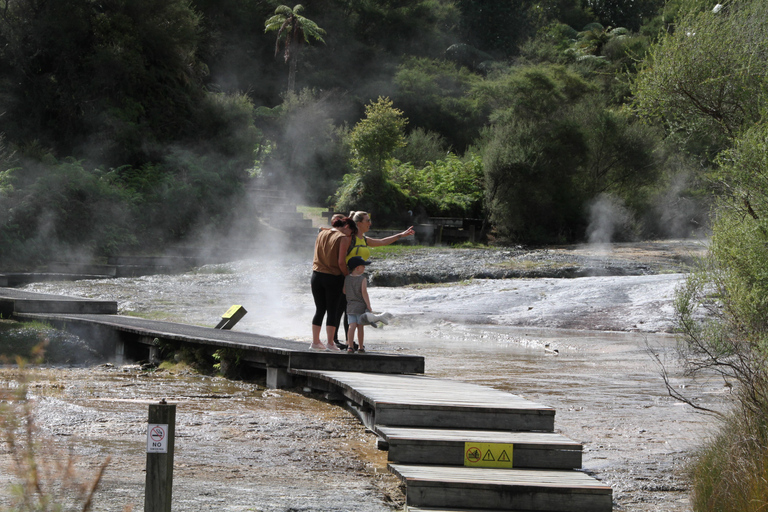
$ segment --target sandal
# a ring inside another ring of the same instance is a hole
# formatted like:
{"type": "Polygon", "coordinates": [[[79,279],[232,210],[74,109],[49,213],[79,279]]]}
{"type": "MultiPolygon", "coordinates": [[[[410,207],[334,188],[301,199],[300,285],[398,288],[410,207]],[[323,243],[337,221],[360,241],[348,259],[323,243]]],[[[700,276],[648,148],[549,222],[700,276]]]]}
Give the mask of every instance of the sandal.
{"type": "Polygon", "coordinates": [[[365,353],[365,349],[362,347],[361,346],[358,350],[359,353],[365,353]]]}
{"type": "Polygon", "coordinates": [[[347,349],[347,352],[351,354],[355,352],[355,349],[352,347],[351,347],[347,349]]]}

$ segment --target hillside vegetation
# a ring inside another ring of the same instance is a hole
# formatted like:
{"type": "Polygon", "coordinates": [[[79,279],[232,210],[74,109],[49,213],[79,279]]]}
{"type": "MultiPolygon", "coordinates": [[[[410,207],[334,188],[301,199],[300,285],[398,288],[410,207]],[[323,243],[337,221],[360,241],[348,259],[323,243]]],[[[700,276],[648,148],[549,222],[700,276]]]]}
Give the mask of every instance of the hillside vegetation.
{"type": "Polygon", "coordinates": [[[259,224],[238,219],[254,217],[244,189],[247,185],[288,190],[308,205],[372,211],[380,227],[433,216],[469,217],[484,220],[484,234],[493,242],[539,243],[686,235],[703,226],[709,188],[699,179],[721,145],[704,135],[684,138],[661,123],[643,123],[632,107],[632,81],[654,41],[675,29],[674,20],[686,2],[579,0],[527,0],[511,3],[470,0],[420,0],[398,1],[317,0],[294,6],[258,0],[10,0],[0,3],[0,259],[5,269],[74,256],[97,258],[191,242],[203,233],[224,236],[236,225],[239,236],[254,236],[259,224]]]}

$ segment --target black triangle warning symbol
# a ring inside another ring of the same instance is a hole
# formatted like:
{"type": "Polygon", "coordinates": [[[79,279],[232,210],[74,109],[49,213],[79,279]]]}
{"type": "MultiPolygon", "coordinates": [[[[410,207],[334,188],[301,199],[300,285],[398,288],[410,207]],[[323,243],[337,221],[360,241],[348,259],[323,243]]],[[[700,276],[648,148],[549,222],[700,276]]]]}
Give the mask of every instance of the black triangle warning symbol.
{"type": "Polygon", "coordinates": [[[506,450],[503,450],[498,459],[499,462],[510,462],[510,460],[507,454],[506,450]]]}
{"type": "Polygon", "coordinates": [[[495,459],[492,454],[490,448],[485,455],[482,460],[485,461],[495,461],[495,459]]]}

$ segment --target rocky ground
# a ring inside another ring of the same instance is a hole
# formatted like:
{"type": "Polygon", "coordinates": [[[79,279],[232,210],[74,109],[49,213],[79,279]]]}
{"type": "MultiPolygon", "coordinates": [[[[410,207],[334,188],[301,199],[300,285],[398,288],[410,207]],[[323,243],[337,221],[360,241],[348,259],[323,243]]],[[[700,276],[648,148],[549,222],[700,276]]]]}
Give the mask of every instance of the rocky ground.
{"type": "MultiPolygon", "coordinates": [[[[432,249],[374,261],[371,293],[374,304],[396,312],[399,320],[384,331],[368,333],[370,349],[424,355],[429,376],[465,380],[503,389],[557,408],[556,429],[585,445],[584,469],[613,486],[616,511],[689,511],[685,468],[692,452],[709,431],[712,421],[669,398],[648,355],[648,347],[665,356],[674,346],[670,308],[672,289],[693,257],[704,250],[699,243],[657,242],[606,247],[566,247],[535,250],[462,250],[432,249]],[[503,280],[471,279],[480,277],[515,278],[503,280]],[[440,282],[453,285],[423,285],[440,282]]],[[[46,447],[38,453],[45,468],[73,453],[79,471],[92,475],[109,456],[109,463],[94,501],[94,510],[142,509],[147,405],[164,397],[177,404],[177,448],[174,478],[174,510],[279,511],[401,511],[404,497],[398,482],[386,472],[386,452],[376,451],[374,439],[347,411],[299,389],[271,391],[255,382],[201,376],[183,366],[157,371],[100,364],[86,367],[44,367],[27,370],[29,394],[35,399],[35,419],[46,447]]],[[[163,310],[164,316],[184,321],[206,318],[234,300],[245,305],[266,293],[255,274],[275,270],[268,265],[235,264],[226,272],[127,280],[38,285],[29,289],[120,300],[122,312],[163,310]]],[[[298,274],[296,293],[285,299],[286,309],[303,320],[297,324],[274,322],[282,310],[247,315],[238,328],[306,340],[304,318],[311,308],[306,299],[305,269],[289,267],[298,274]]],[[[673,384],[689,391],[703,404],[721,405],[727,391],[722,382],[693,382],[673,374],[673,384]]],[[[0,391],[18,389],[20,374],[15,367],[0,368],[0,391]]],[[[9,446],[0,447],[0,487],[13,480],[9,446]]],[[[0,510],[11,498],[0,493],[0,510]]],[[[280,302],[269,294],[269,303],[280,302]]]]}
{"type": "Polygon", "coordinates": [[[550,278],[565,278],[607,276],[646,275],[687,271],[696,257],[701,256],[705,250],[705,242],[672,240],[602,245],[558,246],[537,249],[523,248],[449,250],[438,248],[432,248],[406,253],[394,258],[376,259],[374,254],[375,266],[370,270],[373,285],[384,286],[399,286],[413,284],[454,282],[471,279],[550,278]]]}
{"type": "MultiPolygon", "coordinates": [[[[377,450],[370,434],[344,409],[304,395],[300,391],[267,390],[251,382],[238,382],[201,376],[182,366],[170,371],[146,371],[137,366],[114,367],[110,364],[87,368],[38,368],[26,370],[30,397],[34,398],[34,422],[39,432],[37,458],[44,489],[60,499],[67,495],[71,510],[81,510],[71,490],[61,490],[62,483],[90,484],[102,463],[109,461],[94,498],[93,511],[142,510],[146,480],[146,437],[148,406],[163,397],[178,406],[173,481],[173,510],[196,511],[389,511],[402,505],[403,497],[397,481],[386,470],[386,454],[377,450]],[[73,467],[61,468],[62,462],[71,458],[73,467]]],[[[1,446],[0,487],[6,487],[15,477],[7,445],[1,446]]],[[[20,377],[17,369],[0,369],[0,385],[7,385],[20,377]]],[[[0,492],[0,509],[11,504],[11,494],[0,492]]]]}

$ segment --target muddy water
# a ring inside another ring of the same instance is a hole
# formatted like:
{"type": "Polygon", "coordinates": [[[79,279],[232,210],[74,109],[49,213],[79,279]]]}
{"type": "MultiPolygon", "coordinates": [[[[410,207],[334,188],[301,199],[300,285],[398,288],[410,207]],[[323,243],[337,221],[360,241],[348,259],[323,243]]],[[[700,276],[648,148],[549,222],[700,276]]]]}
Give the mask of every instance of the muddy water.
{"type": "MultiPolygon", "coordinates": [[[[651,511],[689,511],[684,468],[692,451],[711,429],[713,420],[670,399],[648,350],[670,359],[674,348],[672,296],[681,274],[565,279],[480,280],[453,285],[369,289],[374,309],[392,311],[397,319],[383,330],[366,330],[367,349],[424,355],[428,375],[479,383],[512,392],[556,408],[556,430],[585,445],[584,469],[613,486],[616,510],[651,511]]],[[[34,390],[49,417],[47,430],[68,440],[96,439],[92,455],[118,452],[112,467],[132,469],[109,474],[106,500],[114,504],[121,491],[135,504],[143,489],[141,464],[130,463],[142,453],[141,437],[147,401],[165,397],[180,401],[178,484],[182,510],[207,510],[214,504],[223,510],[382,510],[401,501],[396,482],[385,473],[384,455],[373,448],[373,439],[343,409],[287,391],[267,392],[255,386],[190,375],[146,374],[136,369],[101,368],[50,372],[56,383],[65,380],[64,389],[43,382],[34,390]]],[[[30,285],[31,290],[118,300],[122,314],[138,313],[158,318],[212,326],[232,304],[242,304],[249,312],[235,329],[308,341],[312,302],[308,291],[309,269],[304,258],[293,262],[256,260],[205,268],[185,275],[30,285]]],[[[720,408],[729,391],[720,380],[691,382],[672,371],[672,383],[703,404],[720,408]]]]}

